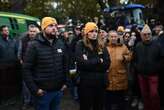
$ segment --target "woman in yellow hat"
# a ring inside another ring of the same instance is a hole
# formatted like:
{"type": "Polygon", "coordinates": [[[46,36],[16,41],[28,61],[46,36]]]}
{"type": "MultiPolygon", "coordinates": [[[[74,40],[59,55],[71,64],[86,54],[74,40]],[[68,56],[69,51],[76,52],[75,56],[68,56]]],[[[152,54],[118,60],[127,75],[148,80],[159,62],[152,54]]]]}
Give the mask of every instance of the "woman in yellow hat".
{"type": "Polygon", "coordinates": [[[79,89],[80,103],[80,110],[103,110],[103,102],[104,94],[106,83],[107,83],[105,78],[107,69],[109,68],[110,62],[110,58],[106,48],[102,48],[102,47],[98,41],[98,28],[96,24],[92,22],[88,22],[85,26],[84,31],[84,35],[83,40],[79,41],[76,46],[76,53],[77,69],[80,75],[80,85],[79,89]]]}

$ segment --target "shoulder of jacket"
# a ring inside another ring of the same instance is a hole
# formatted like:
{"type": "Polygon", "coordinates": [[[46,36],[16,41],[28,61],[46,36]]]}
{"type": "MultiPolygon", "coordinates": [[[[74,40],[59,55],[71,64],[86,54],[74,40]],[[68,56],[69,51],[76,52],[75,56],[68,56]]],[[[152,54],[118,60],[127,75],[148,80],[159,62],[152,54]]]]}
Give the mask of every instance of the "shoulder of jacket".
{"type": "Polygon", "coordinates": [[[60,38],[56,38],[56,41],[60,43],[64,43],[64,41],[60,38]]]}
{"type": "Polygon", "coordinates": [[[141,47],[139,46],[143,46],[143,42],[141,41],[142,42],[138,42],[135,47],[136,48],[141,47]]]}
{"type": "Polygon", "coordinates": [[[126,49],[128,47],[124,44],[122,44],[122,47],[126,49]]]}
{"type": "Polygon", "coordinates": [[[58,38],[56,40],[56,45],[65,46],[67,45],[62,39],[58,38]]]}
{"type": "Polygon", "coordinates": [[[153,40],[153,45],[157,46],[157,48],[161,47],[161,43],[157,40],[155,40],[154,42],[153,40]]]}
{"type": "Polygon", "coordinates": [[[28,40],[28,35],[24,36],[19,39],[23,42],[28,40]]]}
{"type": "Polygon", "coordinates": [[[76,44],[76,45],[83,46],[84,44],[83,40],[79,40],[76,44]]]}
{"type": "Polygon", "coordinates": [[[39,42],[36,40],[31,40],[33,41],[29,41],[28,44],[30,46],[36,47],[34,46],[38,45],[39,42]]]}

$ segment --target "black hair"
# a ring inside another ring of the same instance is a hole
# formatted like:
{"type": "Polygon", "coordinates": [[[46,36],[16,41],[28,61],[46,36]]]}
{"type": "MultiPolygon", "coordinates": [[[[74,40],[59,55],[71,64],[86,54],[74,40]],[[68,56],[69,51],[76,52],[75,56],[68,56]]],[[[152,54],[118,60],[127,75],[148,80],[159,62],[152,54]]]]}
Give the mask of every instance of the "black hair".
{"type": "Polygon", "coordinates": [[[0,32],[4,31],[3,30],[3,28],[8,27],[7,25],[4,25],[0,26],[0,32]]]}
{"type": "Polygon", "coordinates": [[[32,24],[31,24],[27,27],[29,28],[33,28],[38,27],[36,25],[32,24]]]}

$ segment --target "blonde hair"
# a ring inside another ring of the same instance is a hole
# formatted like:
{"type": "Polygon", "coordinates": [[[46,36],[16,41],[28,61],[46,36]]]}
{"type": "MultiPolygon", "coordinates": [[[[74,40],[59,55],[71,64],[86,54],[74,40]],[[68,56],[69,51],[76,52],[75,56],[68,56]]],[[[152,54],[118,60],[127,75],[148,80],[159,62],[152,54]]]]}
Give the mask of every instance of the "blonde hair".
{"type": "Polygon", "coordinates": [[[102,39],[100,35],[98,35],[98,43],[99,43],[101,48],[104,48],[105,47],[105,43],[107,43],[103,40],[105,39],[102,39]]]}

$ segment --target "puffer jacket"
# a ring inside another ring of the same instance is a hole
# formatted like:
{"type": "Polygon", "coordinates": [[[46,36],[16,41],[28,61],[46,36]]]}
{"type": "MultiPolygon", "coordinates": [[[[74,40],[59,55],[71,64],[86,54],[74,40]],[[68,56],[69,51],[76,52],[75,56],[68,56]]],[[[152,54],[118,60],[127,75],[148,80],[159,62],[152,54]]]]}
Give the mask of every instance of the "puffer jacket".
{"type": "Polygon", "coordinates": [[[60,90],[64,83],[65,85],[66,81],[66,73],[68,73],[68,56],[66,50],[65,44],[59,39],[55,38],[52,44],[46,39],[44,38],[42,33],[38,33],[33,41],[29,42],[25,57],[25,60],[23,66],[23,71],[24,79],[27,85],[31,91],[32,93],[36,94],[36,93],[38,89],[42,89],[46,91],[59,90],[60,90]]]}

